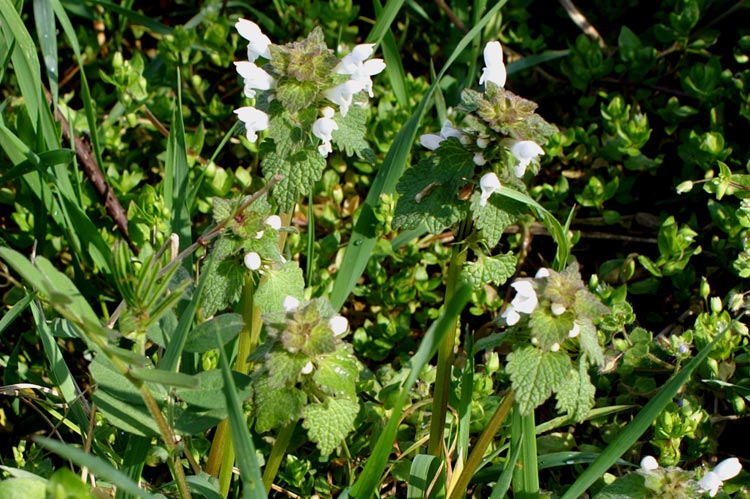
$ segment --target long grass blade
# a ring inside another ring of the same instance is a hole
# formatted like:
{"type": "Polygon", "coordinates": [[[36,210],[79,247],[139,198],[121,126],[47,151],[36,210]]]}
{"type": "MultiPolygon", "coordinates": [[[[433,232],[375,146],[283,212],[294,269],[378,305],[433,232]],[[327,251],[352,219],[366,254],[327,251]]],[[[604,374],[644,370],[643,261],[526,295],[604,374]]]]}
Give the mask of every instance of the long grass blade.
{"type": "MultiPolygon", "coordinates": [[[[400,106],[404,109],[409,109],[409,105],[406,84],[406,77],[401,56],[395,38],[390,28],[385,34],[382,40],[381,48],[386,65],[386,73],[389,79],[390,87],[394,94],[400,106]]],[[[379,19],[382,15],[383,9],[379,0],[374,0],[374,6],[376,15],[379,19]]]]}
{"type": "MultiPolygon", "coordinates": [[[[416,110],[398,134],[372,184],[361,210],[348,245],[331,294],[331,303],[335,309],[339,309],[348,297],[365,268],[376,242],[376,228],[378,223],[375,214],[381,195],[393,193],[396,185],[404,170],[421,121],[442,78],[450,67],[474,38],[480,35],[482,29],[508,0],[500,0],[460,41],[420,103],[416,110]]],[[[388,9],[397,2],[387,2],[383,16],[378,23],[388,18],[388,9]]],[[[369,40],[373,40],[378,37],[371,33],[369,40]]]]}
{"type": "Polygon", "coordinates": [[[47,0],[33,0],[34,17],[37,33],[37,37],[48,79],[50,91],[53,97],[53,102],[57,102],[58,94],[58,75],[59,71],[58,64],[57,38],[55,32],[55,22],[54,13],[51,3],[47,0]]]}

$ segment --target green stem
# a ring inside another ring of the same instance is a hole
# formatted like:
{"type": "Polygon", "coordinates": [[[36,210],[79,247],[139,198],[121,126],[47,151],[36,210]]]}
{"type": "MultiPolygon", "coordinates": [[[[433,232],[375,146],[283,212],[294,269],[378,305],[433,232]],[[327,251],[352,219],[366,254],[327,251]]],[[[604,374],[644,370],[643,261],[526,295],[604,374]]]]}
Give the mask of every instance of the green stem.
{"type": "Polygon", "coordinates": [[[452,483],[449,488],[448,495],[448,499],[458,499],[464,496],[469,484],[480,464],[484,456],[487,449],[507,417],[514,403],[515,395],[511,388],[507,393],[503,401],[498,407],[479,438],[474,445],[471,452],[468,457],[466,463],[457,480],[452,483]]]}
{"type": "Polygon", "coordinates": [[[520,457],[513,475],[513,487],[514,499],[539,499],[538,464],[536,441],[535,420],[533,411],[528,415],[521,415],[516,405],[512,420],[512,447],[521,446],[520,457]]]}
{"type": "Polygon", "coordinates": [[[267,460],[262,479],[266,492],[269,492],[278,471],[281,463],[285,455],[295,427],[296,427],[296,421],[286,425],[280,429],[272,448],[271,452],[267,460]]]}
{"type": "MultiPolygon", "coordinates": [[[[438,349],[438,357],[435,384],[433,398],[433,410],[430,428],[430,436],[428,444],[428,453],[437,457],[442,456],[444,438],[445,422],[451,385],[451,374],[453,363],[453,354],[459,319],[457,316],[455,322],[438,349]]],[[[463,245],[458,244],[453,247],[449,265],[446,289],[446,304],[452,297],[458,287],[461,268],[466,259],[466,253],[463,249],[463,245]]]]}

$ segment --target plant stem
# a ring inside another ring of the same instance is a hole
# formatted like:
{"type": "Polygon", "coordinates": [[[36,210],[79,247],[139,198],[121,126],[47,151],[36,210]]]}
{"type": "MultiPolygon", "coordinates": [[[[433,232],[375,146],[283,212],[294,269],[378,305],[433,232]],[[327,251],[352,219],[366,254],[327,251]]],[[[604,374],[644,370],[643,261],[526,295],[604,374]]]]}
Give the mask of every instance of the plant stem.
{"type": "Polygon", "coordinates": [[[474,445],[471,452],[461,473],[455,481],[449,486],[448,495],[448,499],[457,499],[463,497],[470,482],[479,466],[484,455],[487,449],[507,417],[514,403],[515,395],[512,389],[507,391],[503,401],[497,408],[481,435],[474,445]]]}
{"type": "Polygon", "coordinates": [[[512,420],[512,433],[513,437],[511,447],[520,446],[521,451],[518,463],[513,475],[513,485],[514,499],[539,499],[538,464],[536,441],[535,420],[533,411],[528,415],[521,415],[516,405],[512,420]]]}
{"type": "Polygon", "coordinates": [[[280,429],[272,448],[271,452],[267,459],[262,479],[266,492],[269,492],[290,442],[296,423],[296,421],[284,426],[280,429]]]}
{"type": "MultiPolygon", "coordinates": [[[[444,440],[445,421],[451,386],[451,374],[453,363],[453,353],[459,320],[458,316],[453,326],[439,347],[436,376],[433,399],[433,410],[430,428],[430,436],[428,446],[428,453],[437,457],[442,456],[444,440]]],[[[467,257],[462,244],[458,244],[453,247],[448,272],[445,301],[448,302],[452,297],[458,285],[461,268],[467,257]]]]}

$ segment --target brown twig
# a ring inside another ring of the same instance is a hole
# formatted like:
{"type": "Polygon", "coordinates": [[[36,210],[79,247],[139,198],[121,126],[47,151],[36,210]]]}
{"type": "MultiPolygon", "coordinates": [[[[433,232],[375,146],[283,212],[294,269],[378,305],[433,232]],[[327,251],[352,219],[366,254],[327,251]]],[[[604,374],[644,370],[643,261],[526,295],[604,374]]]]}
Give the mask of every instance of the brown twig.
{"type": "Polygon", "coordinates": [[[559,0],[560,3],[566,11],[571,20],[590,38],[598,42],[598,45],[603,49],[607,47],[606,43],[594,26],[590,24],[584,15],[576,7],[571,0],[559,0]]]}
{"type": "Polygon", "coordinates": [[[468,29],[460,19],[456,15],[444,0],[434,0],[437,6],[442,10],[443,10],[453,24],[464,34],[468,33],[468,29]]]}
{"type": "MultiPolygon", "coordinates": [[[[136,255],[140,252],[129,236],[127,214],[107,182],[92,152],[92,148],[88,141],[79,135],[71,138],[70,124],[55,105],[55,117],[60,123],[64,140],[71,142],[81,165],[100,196],[103,197],[106,210],[122,233],[129,246],[136,255]]],[[[53,106],[52,97],[49,91],[45,86],[45,94],[49,105],[53,106]]]]}

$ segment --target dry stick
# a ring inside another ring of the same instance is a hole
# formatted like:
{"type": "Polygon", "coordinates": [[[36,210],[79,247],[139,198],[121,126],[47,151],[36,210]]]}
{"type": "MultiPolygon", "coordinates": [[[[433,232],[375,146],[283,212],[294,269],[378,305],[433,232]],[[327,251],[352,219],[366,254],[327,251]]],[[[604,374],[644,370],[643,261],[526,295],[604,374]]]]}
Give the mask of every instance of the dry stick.
{"type": "Polygon", "coordinates": [[[603,49],[607,47],[606,43],[596,29],[590,24],[586,18],[576,7],[571,0],[559,0],[560,3],[566,11],[571,20],[589,37],[597,41],[599,46],[603,49]]]}
{"type": "Polygon", "coordinates": [[[124,209],[108,184],[92,153],[91,145],[79,135],[71,137],[69,124],[58,108],[54,104],[49,90],[45,87],[44,89],[48,104],[55,107],[55,117],[61,124],[63,138],[72,144],[79,161],[83,168],[86,175],[93,184],[100,196],[104,197],[104,202],[107,212],[111,216],[122,233],[132,251],[137,255],[139,251],[129,236],[127,215],[124,209]]]}
{"type": "Polygon", "coordinates": [[[468,29],[466,27],[463,23],[446,3],[444,0],[434,0],[436,4],[440,9],[444,11],[452,23],[464,34],[468,33],[468,29]]]}

